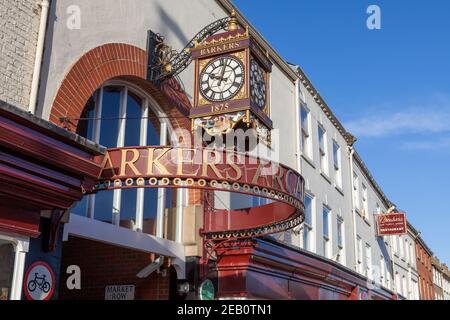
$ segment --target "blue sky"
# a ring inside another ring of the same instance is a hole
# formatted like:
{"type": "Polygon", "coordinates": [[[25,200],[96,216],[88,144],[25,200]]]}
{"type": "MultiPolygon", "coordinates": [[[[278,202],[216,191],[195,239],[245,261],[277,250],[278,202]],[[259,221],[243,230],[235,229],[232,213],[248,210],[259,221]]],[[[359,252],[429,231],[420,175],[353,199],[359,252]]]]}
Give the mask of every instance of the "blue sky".
{"type": "Polygon", "coordinates": [[[257,0],[234,0],[237,6],[257,29],[287,61],[300,65],[346,128],[358,137],[356,147],[376,179],[389,198],[402,210],[406,211],[409,219],[429,246],[442,261],[450,263],[450,76],[450,1],[442,0],[351,1],[311,0],[257,0]],[[373,3],[381,8],[381,30],[369,30],[366,26],[366,8],[373,3]]]}

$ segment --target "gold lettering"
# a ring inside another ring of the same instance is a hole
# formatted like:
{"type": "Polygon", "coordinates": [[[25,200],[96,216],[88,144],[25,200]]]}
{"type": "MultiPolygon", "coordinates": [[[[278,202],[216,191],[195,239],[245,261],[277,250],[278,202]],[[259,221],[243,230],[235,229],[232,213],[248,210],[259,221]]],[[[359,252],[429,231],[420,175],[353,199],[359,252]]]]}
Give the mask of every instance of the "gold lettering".
{"type": "Polygon", "coordinates": [[[122,149],[121,152],[121,157],[120,176],[126,176],[126,165],[127,167],[128,165],[135,175],[141,175],[141,174],[136,167],[134,163],[139,159],[140,154],[138,150],[136,149],[122,149]],[[133,152],[133,156],[131,160],[127,161],[127,156],[129,152],[133,152]]]}
{"type": "Polygon", "coordinates": [[[110,155],[108,150],[103,160],[101,165],[102,169],[102,175],[103,177],[103,173],[107,170],[111,170],[114,177],[116,174],[110,155]]]}
{"type": "Polygon", "coordinates": [[[290,169],[286,171],[285,180],[285,184],[287,188],[287,192],[293,195],[296,192],[297,188],[298,181],[295,182],[297,182],[294,186],[290,184],[289,178],[292,173],[293,176],[294,172],[290,169]]]}
{"type": "Polygon", "coordinates": [[[164,165],[159,162],[160,159],[172,149],[173,148],[157,148],[157,149],[161,149],[162,151],[157,158],[154,158],[154,153],[156,149],[155,148],[148,148],[148,154],[149,156],[147,170],[147,175],[153,175],[153,165],[157,166],[159,170],[162,175],[167,175],[171,174],[169,172],[164,165]]]}
{"type": "Polygon", "coordinates": [[[202,175],[204,177],[208,176],[208,167],[211,167],[218,179],[224,179],[220,171],[217,169],[216,164],[218,164],[221,162],[221,158],[220,153],[215,150],[204,150],[203,152],[203,156],[202,175]],[[214,154],[214,160],[211,164],[209,161],[209,157],[207,156],[214,154]]]}
{"type": "Polygon", "coordinates": [[[272,187],[271,186],[268,179],[267,175],[261,175],[262,170],[266,167],[265,166],[263,162],[259,163],[258,167],[252,181],[252,184],[258,184],[258,180],[261,178],[265,180],[265,186],[270,187],[272,187]]]}
{"type": "Polygon", "coordinates": [[[192,173],[183,173],[183,165],[186,164],[194,165],[197,149],[187,148],[179,148],[178,151],[178,160],[177,175],[181,176],[185,175],[190,176],[195,176],[198,174],[199,168],[194,172],[192,173]],[[192,152],[191,157],[190,159],[185,161],[184,156],[184,151],[188,152],[192,152]]]}
{"type": "Polygon", "coordinates": [[[227,164],[232,168],[233,168],[236,173],[236,175],[235,177],[231,177],[228,172],[227,170],[226,174],[226,179],[237,180],[241,179],[242,175],[242,171],[240,167],[234,162],[233,157],[234,154],[232,153],[227,153],[227,164]]]}
{"type": "Polygon", "coordinates": [[[273,181],[273,186],[275,189],[275,183],[276,181],[282,191],[284,192],[286,191],[284,186],[283,183],[282,179],[284,172],[282,167],[277,165],[278,170],[278,174],[275,174],[271,177],[273,178],[272,183],[273,181]]]}

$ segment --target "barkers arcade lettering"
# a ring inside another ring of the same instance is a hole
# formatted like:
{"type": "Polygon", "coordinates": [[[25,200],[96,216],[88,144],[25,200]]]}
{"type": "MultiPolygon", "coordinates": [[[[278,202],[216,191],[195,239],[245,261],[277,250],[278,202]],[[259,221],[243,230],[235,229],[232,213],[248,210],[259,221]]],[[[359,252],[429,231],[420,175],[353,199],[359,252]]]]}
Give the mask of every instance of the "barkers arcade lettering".
{"type": "Polygon", "coordinates": [[[216,190],[241,193],[271,199],[271,204],[236,210],[215,210],[213,215],[207,216],[208,228],[204,233],[211,237],[251,237],[283,231],[294,227],[302,222],[304,209],[303,201],[304,191],[304,180],[300,174],[286,166],[270,161],[231,151],[223,150],[160,146],[150,147],[138,147],[109,149],[103,159],[101,175],[94,188],[94,192],[111,189],[134,188],[186,188],[216,190]],[[228,219],[229,214],[235,215],[236,219],[228,219]]]}
{"type": "MultiPolygon", "coordinates": [[[[181,179],[200,178],[210,181],[214,180],[227,182],[231,184],[236,183],[253,187],[264,188],[288,195],[301,201],[303,178],[293,170],[283,165],[250,157],[250,156],[233,152],[207,149],[164,147],[144,147],[140,148],[129,148],[109,149],[103,160],[101,179],[107,183],[112,180],[116,182],[129,179],[138,179],[142,186],[142,179],[153,179],[157,177],[168,177],[181,179]]],[[[192,185],[193,181],[189,180],[187,185],[192,185]]]]}

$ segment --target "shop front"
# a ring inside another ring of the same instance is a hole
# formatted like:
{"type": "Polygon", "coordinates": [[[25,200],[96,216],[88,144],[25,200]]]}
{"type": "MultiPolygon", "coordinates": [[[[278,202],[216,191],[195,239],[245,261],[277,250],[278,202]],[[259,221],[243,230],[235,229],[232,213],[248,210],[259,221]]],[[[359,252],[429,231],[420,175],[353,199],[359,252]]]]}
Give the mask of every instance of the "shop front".
{"type": "Polygon", "coordinates": [[[67,221],[67,210],[77,201],[82,198],[83,193],[93,188],[95,180],[100,172],[101,166],[93,158],[102,154],[105,150],[83,138],[43,120],[1,101],[0,106],[0,282],[0,295],[2,300],[18,300],[31,297],[26,292],[36,291],[37,281],[46,290],[45,299],[55,299],[58,294],[55,288],[58,281],[61,243],[61,225],[67,221]],[[36,263],[46,264],[56,276],[54,280],[44,279],[40,270],[33,268],[36,263]]]}

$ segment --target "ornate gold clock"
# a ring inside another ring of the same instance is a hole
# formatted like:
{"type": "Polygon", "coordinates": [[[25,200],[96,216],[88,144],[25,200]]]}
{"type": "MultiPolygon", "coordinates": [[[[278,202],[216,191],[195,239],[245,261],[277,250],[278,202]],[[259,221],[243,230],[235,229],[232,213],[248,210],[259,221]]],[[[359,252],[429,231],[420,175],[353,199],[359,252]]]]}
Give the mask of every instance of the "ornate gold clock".
{"type": "Polygon", "coordinates": [[[210,36],[200,43],[196,43],[192,51],[192,56],[195,61],[195,76],[194,105],[190,113],[193,131],[201,127],[210,135],[226,134],[241,124],[244,124],[246,128],[252,128],[256,130],[259,139],[270,144],[270,131],[272,127],[272,122],[270,118],[269,76],[272,66],[267,54],[249,33],[248,28],[238,28],[229,28],[229,31],[210,36]]]}

